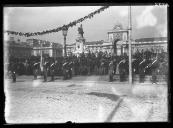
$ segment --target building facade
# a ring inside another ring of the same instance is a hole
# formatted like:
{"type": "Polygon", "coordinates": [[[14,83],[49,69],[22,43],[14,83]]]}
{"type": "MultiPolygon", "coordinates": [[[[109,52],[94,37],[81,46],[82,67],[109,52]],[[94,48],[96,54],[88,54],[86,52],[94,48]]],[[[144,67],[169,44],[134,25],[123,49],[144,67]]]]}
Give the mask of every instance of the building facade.
{"type": "Polygon", "coordinates": [[[136,39],[133,45],[132,50],[133,51],[135,52],[137,50],[141,51],[142,50],[146,51],[147,50],[153,51],[155,53],[161,53],[162,51],[167,52],[168,50],[168,41],[167,37],[157,37],[153,38],[144,38],[136,39]]]}
{"type": "Polygon", "coordinates": [[[108,37],[108,43],[109,41],[112,46],[112,53],[115,55],[121,55],[125,53],[127,53],[127,49],[128,37],[128,29],[123,29],[122,25],[120,24],[116,25],[115,25],[113,29],[108,31],[107,33],[108,37]]]}
{"type": "Polygon", "coordinates": [[[47,41],[40,40],[34,39],[28,39],[27,42],[29,44],[33,47],[32,51],[32,55],[35,56],[41,56],[41,51],[43,56],[53,57],[57,58],[55,57],[61,57],[62,55],[62,46],[61,44],[47,41]]]}
{"type": "MultiPolygon", "coordinates": [[[[125,53],[128,55],[128,29],[123,29],[122,25],[120,23],[119,25],[115,25],[113,29],[108,31],[107,33],[108,37],[107,41],[102,41],[104,40],[98,41],[84,42],[83,45],[83,51],[84,53],[88,53],[89,51],[95,53],[100,51],[110,53],[116,55],[121,55],[125,53]]],[[[167,52],[167,48],[168,42],[167,37],[155,37],[151,38],[142,38],[134,40],[131,39],[132,53],[133,55],[137,50],[141,51],[142,50],[144,51],[149,50],[156,53],[163,52],[161,51],[167,52]]],[[[74,43],[67,45],[67,54],[76,54],[77,48],[77,43],[74,43]]]]}
{"type": "Polygon", "coordinates": [[[9,41],[5,41],[4,44],[4,51],[5,57],[9,57],[22,58],[26,58],[31,56],[32,54],[32,47],[25,42],[20,42],[20,40],[16,41],[12,40],[7,40],[9,41]]]}
{"type": "Polygon", "coordinates": [[[4,59],[7,60],[11,57],[16,58],[28,58],[32,56],[40,56],[42,50],[42,55],[45,56],[54,57],[58,57],[62,56],[62,45],[59,45],[61,44],[45,41],[40,41],[36,39],[29,39],[25,41],[27,42],[21,42],[19,39],[15,41],[13,37],[10,37],[9,40],[5,40],[4,43],[4,59]]]}

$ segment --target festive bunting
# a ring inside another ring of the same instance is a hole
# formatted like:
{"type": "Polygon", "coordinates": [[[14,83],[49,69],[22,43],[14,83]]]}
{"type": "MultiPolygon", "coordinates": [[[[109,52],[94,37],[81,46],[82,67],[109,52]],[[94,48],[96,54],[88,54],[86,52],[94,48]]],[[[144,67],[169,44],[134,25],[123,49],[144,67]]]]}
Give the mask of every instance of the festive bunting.
{"type": "Polygon", "coordinates": [[[80,23],[89,18],[90,20],[95,14],[99,13],[98,14],[102,11],[103,11],[109,7],[110,6],[104,6],[99,9],[91,13],[84,17],[69,23],[70,24],[64,25],[55,29],[49,30],[45,30],[41,32],[37,32],[31,33],[29,32],[25,33],[13,31],[8,31],[10,30],[5,31],[9,36],[9,34],[23,36],[27,37],[40,35],[49,34],[53,32],[57,32],[62,31],[65,26],[67,29],[70,27],[76,26],[76,24],[80,23]]]}

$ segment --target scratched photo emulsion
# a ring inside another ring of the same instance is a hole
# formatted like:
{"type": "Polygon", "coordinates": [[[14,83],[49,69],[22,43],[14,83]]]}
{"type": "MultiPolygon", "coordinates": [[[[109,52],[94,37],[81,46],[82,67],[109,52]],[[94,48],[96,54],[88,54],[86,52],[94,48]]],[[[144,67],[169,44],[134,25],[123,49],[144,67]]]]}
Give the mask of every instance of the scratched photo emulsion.
{"type": "Polygon", "coordinates": [[[169,85],[168,68],[168,57],[169,53],[168,48],[169,41],[168,34],[168,20],[167,13],[168,5],[142,5],[138,6],[134,5],[108,6],[29,6],[17,6],[7,5],[3,7],[3,34],[4,38],[3,42],[4,62],[4,88],[5,100],[4,117],[7,124],[60,123],[73,122],[77,123],[138,122],[168,122],[168,89],[169,85]]]}

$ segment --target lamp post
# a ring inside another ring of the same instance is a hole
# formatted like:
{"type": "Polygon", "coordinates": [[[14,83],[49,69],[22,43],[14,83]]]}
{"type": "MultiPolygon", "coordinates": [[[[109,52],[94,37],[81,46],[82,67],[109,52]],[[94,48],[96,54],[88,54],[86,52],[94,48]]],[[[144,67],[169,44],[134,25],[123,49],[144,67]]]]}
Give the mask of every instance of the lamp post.
{"type": "Polygon", "coordinates": [[[42,66],[43,62],[43,58],[42,51],[43,46],[42,45],[42,41],[40,40],[39,39],[41,53],[40,56],[41,56],[40,63],[41,72],[42,70],[43,64],[42,66]]]}
{"type": "Polygon", "coordinates": [[[129,53],[129,84],[132,85],[132,59],[131,46],[131,32],[132,28],[131,23],[131,6],[129,6],[129,13],[128,20],[129,18],[128,22],[129,21],[128,27],[129,27],[128,31],[128,35],[129,49],[128,47],[129,53]]]}
{"type": "Polygon", "coordinates": [[[68,29],[64,24],[63,30],[62,28],[62,33],[64,37],[64,41],[63,52],[63,56],[66,57],[67,56],[66,51],[66,38],[68,29]]]}

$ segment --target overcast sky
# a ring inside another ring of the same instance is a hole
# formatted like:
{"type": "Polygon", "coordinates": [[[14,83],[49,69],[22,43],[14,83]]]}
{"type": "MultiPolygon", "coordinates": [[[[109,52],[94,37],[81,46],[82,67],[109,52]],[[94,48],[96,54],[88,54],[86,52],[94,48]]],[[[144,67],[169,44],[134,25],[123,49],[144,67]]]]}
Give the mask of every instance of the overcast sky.
{"type": "MultiPolygon", "coordinates": [[[[53,29],[69,23],[73,21],[83,17],[96,10],[102,6],[72,6],[54,7],[4,7],[4,30],[9,30],[21,32],[34,32],[53,29]]],[[[134,39],[141,38],[167,36],[167,6],[132,6],[132,38],[134,39]]],[[[84,36],[87,41],[92,41],[103,40],[107,41],[107,32],[114,27],[115,24],[120,23],[122,24],[124,28],[127,28],[128,22],[128,6],[110,6],[109,8],[99,14],[96,14],[93,18],[85,20],[82,23],[84,31],[84,36]]],[[[62,32],[60,31],[57,33],[53,33],[40,36],[35,36],[21,39],[24,40],[30,38],[37,38],[54,42],[63,43],[63,39],[62,32]]],[[[77,24],[75,27],[69,28],[67,38],[67,44],[74,43],[78,33],[77,28],[81,25],[77,24]]]]}

